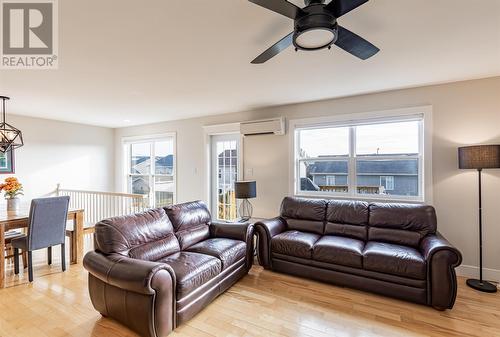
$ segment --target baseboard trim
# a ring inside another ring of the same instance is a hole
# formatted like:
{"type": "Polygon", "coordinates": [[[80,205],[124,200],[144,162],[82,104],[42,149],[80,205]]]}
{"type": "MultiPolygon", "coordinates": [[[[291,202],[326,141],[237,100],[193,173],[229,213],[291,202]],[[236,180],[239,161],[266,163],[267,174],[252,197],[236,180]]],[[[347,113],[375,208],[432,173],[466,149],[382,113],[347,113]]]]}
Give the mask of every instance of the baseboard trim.
{"type": "MultiPolygon", "coordinates": [[[[479,276],[479,267],[475,266],[466,265],[462,265],[458,267],[457,266],[456,271],[457,275],[465,277],[478,278],[479,276]]],[[[483,278],[486,280],[492,281],[493,282],[500,283],[500,270],[495,269],[483,268],[483,278]]]]}

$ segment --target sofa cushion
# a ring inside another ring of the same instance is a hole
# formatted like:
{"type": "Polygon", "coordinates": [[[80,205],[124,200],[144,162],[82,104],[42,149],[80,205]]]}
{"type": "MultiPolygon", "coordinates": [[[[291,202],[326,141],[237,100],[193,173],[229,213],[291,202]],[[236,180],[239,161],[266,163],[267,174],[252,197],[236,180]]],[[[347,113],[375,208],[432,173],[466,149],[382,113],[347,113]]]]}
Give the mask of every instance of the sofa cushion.
{"type": "Polygon", "coordinates": [[[197,243],[206,239],[210,236],[209,231],[209,224],[211,220],[211,217],[207,207],[202,201],[194,201],[165,207],[165,210],[174,228],[177,238],[179,241],[181,250],[184,250],[197,243]]]}
{"type": "Polygon", "coordinates": [[[95,236],[96,249],[105,254],[111,254],[115,253],[127,256],[138,258],[148,250],[152,250],[156,251],[151,255],[152,259],[168,255],[177,250],[176,238],[172,236],[174,230],[172,224],[166,214],[164,209],[159,208],[132,215],[121,216],[103,220],[97,223],[95,227],[95,236]]]}
{"type": "Polygon", "coordinates": [[[169,233],[167,236],[159,240],[155,241],[148,242],[142,245],[134,247],[129,251],[129,257],[137,259],[151,261],[156,261],[162,258],[180,251],[179,243],[174,233],[169,233]]]}
{"type": "Polygon", "coordinates": [[[385,273],[402,276],[415,279],[426,279],[426,263],[421,253],[417,250],[411,247],[387,243],[375,242],[371,241],[367,243],[363,252],[363,265],[364,269],[385,273]]]}
{"type": "Polygon", "coordinates": [[[344,236],[366,241],[367,239],[367,227],[369,215],[369,204],[361,201],[341,200],[330,200],[327,207],[325,231],[324,234],[327,235],[344,236]]]}
{"type": "Polygon", "coordinates": [[[413,204],[385,203],[371,203],[370,207],[369,226],[374,228],[385,229],[383,230],[369,230],[368,236],[368,240],[373,241],[381,241],[398,244],[410,245],[414,247],[418,247],[422,238],[430,234],[435,234],[437,225],[436,215],[433,207],[428,205],[413,204]],[[404,234],[404,238],[399,237],[404,234]],[[403,231],[407,231],[406,235],[403,231]]]}
{"type": "Polygon", "coordinates": [[[314,244],[313,251],[313,259],[317,261],[359,268],[362,268],[364,241],[345,237],[335,236],[323,236],[314,244]]]}
{"type": "Polygon", "coordinates": [[[304,231],[319,234],[323,234],[324,228],[324,223],[326,212],[326,200],[285,197],[281,205],[281,216],[286,220],[288,229],[293,230],[304,231]]]}
{"type": "Polygon", "coordinates": [[[198,243],[190,247],[188,250],[190,252],[200,253],[212,256],[218,258],[222,263],[222,270],[226,269],[239,260],[246,256],[246,245],[243,241],[221,238],[212,238],[198,243]]]}
{"type": "Polygon", "coordinates": [[[181,250],[185,250],[197,243],[207,239],[210,237],[209,226],[203,225],[199,225],[201,226],[194,227],[176,232],[175,234],[179,242],[181,250]]]}
{"type": "Polygon", "coordinates": [[[207,225],[211,220],[211,216],[206,205],[201,201],[194,201],[181,204],[173,205],[165,207],[165,211],[173,225],[175,231],[181,231],[200,226],[201,225],[207,225]]]}
{"type": "Polygon", "coordinates": [[[271,243],[271,249],[273,253],[275,253],[310,259],[312,258],[312,250],[315,243],[320,239],[321,235],[293,230],[281,233],[273,237],[271,243]]]}
{"type": "Polygon", "coordinates": [[[222,270],[220,260],[212,256],[191,252],[179,252],[158,261],[169,265],[173,268],[176,278],[177,300],[179,300],[186,296],[199,287],[217,276],[222,270]]]}

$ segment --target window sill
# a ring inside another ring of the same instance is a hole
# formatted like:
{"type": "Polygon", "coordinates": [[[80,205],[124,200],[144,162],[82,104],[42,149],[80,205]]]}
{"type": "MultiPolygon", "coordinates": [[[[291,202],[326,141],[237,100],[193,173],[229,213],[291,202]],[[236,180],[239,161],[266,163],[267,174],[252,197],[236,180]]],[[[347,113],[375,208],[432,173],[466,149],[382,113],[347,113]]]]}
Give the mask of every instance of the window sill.
{"type": "Polygon", "coordinates": [[[371,202],[401,203],[422,204],[426,203],[424,199],[418,198],[393,197],[379,196],[381,197],[374,196],[354,195],[356,196],[342,194],[334,195],[336,194],[314,193],[295,193],[294,196],[297,197],[319,199],[326,199],[355,200],[371,202]]]}

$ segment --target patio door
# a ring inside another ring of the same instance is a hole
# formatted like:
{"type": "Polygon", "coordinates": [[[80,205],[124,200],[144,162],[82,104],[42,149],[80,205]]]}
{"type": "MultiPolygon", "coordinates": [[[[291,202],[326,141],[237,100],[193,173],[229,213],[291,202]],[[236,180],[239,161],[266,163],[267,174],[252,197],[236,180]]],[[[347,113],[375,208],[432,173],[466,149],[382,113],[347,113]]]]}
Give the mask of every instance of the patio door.
{"type": "Polygon", "coordinates": [[[240,148],[240,134],[235,134],[215,135],[211,137],[211,194],[212,216],[219,220],[232,220],[237,218],[237,205],[235,197],[234,182],[238,179],[240,172],[239,164],[240,148]]]}

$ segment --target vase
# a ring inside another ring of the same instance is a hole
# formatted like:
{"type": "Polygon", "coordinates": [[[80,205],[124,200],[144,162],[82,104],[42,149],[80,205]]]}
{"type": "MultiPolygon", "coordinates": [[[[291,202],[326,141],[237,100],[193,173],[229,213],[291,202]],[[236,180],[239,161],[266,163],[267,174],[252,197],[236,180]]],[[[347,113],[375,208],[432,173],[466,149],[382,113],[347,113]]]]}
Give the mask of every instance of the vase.
{"type": "Polygon", "coordinates": [[[20,203],[20,199],[18,198],[11,198],[7,199],[7,211],[15,211],[19,210],[20,203]]]}

